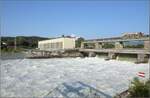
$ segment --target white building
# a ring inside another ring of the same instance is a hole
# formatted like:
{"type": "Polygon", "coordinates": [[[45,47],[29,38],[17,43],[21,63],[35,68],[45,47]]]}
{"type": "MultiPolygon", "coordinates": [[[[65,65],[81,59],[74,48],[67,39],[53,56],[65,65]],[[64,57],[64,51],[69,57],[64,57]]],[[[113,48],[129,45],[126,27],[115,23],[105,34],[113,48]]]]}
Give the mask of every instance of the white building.
{"type": "Polygon", "coordinates": [[[61,37],[59,38],[52,39],[48,40],[40,41],[38,43],[38,48],[41,50],[48,50],[46,51],[51,50],[66,49],[74,49],[75,47],[75,38],[65,37],[61,37]]]}

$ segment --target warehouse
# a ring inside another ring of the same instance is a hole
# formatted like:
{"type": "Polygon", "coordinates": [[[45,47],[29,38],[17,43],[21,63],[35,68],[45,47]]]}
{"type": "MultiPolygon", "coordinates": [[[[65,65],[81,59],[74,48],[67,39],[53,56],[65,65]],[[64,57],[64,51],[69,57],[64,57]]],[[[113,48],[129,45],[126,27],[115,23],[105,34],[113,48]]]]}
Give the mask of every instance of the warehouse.
{"type": "Polygon", "coordinates": [[[45,51],[53,50],[68,49],[74,49],[75,47],[75,38],[71,37],[61,37],[57,38],[48,40],[40,41],[38,43],[38,48],[41,50],[47,50],[45,51]]]}

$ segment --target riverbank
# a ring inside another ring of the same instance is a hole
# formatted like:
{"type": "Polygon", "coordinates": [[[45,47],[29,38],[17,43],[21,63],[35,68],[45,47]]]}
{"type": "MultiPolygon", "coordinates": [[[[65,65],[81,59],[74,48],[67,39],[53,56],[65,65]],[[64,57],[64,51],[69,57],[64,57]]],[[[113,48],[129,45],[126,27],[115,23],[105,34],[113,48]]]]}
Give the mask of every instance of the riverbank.
{"type": "Polygon", "coordinates": [[[26,57],[31,59],[46,58],[59,58],[74,57],[84,57],[84,56],[81,52],[80,53],[78,49],[64,49],[66,50],[62,49],[64,50],[54,50],[50,51],[38,50],[31,50],[27,52],[27,56],[26,57]]]}

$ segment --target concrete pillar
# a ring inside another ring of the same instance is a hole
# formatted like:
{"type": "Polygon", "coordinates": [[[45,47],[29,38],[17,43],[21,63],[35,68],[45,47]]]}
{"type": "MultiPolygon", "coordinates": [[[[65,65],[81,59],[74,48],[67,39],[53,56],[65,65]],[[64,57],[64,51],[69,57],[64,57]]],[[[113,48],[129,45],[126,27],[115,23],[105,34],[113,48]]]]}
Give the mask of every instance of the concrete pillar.
{"type": "Polygon", "coordinates": [[[81,43],[81,47],[83,50],[84,46],[84,43],[82,41],[81,43]]]}
{"type": "Polygon", "coordinates": [[[102,44],[97,42],[96,44],[95,42],[95,49],[102,49],[102,44]]]}
{"type": "Polygon", "coordinates": [[[42,50],[42,56],[46,55],[45,54],[44,50],[43,52],[42,50]]]}
{"type": "Polygon", "coordinates": [[[111,59],[116,59],[116,54],[114,53],[110,53],[112,52],[108,53],[108,58],[111,59]]]}
{"type": "Polygon", "coordinates": [[[45,51],[45,56],[48,56],[48,51],[45,51]]]}
{"type": "Polygon", "coordinates": [[[95,49],[99,49],[99,43],[95,43],[95,49]]]}
{"type": "Polygon", "coordinates": [[[137,63],[143,63],[148,61],[148,59],[146,59],[146,56],[148,55],[142,54],[137,54],[137,63]]]}
{"type": "Polygon", "coordinates": [[[42,51],[39,51],[39,56],[42,56],[42,51]]]}
{"type": "Polygon", "coordinates": [[[89,52],[88,56],[91,57],[95,57],[96,55],[97,54],[93,52],[89,52]]]}
{"type": "Polygon", "coordinates": [[[144,49],[149,50],[150,50],[150,41],[144,41],[144,49]]]}
{"type": "Polygon", "coordinates": [[[123,49],[123,44],[120,42],[115,42],[115,49],[123,49]]]}

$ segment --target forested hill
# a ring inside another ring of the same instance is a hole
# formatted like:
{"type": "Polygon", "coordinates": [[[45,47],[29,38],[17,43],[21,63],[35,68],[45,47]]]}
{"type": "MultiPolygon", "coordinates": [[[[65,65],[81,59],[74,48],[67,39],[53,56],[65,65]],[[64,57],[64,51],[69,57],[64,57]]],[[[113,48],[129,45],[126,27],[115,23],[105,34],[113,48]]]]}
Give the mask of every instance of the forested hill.
{"type": "MultiPolygon", "coordinates": [[[[38,43],[38,41],[42,40],[51,39],[49,38],[34,36],[17,36],[16,39],[16,43],[17,47],[28,48],[33,48],[37,47],[38,43]]],[[[3,46],[3,44],[7,45],[9,47],[13,47],[15,43],[15,37],[3,37],[5,36],[1,37],[1,45],[3,46]]],[[[0,47],[2,48],[4,47],[2,47],[0,47]]]]}

